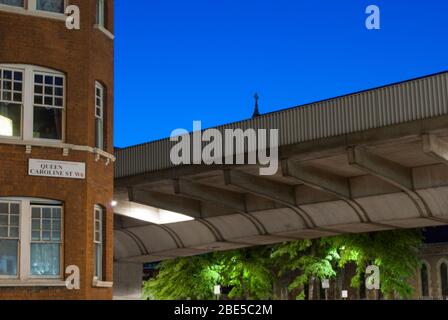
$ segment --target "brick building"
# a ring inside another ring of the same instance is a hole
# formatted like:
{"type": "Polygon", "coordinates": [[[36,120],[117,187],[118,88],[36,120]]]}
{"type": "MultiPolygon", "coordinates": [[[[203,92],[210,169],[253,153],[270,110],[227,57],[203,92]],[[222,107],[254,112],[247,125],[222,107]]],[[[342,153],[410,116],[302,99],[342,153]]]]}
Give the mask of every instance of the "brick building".
{"type": "Polygon", "coordinates": [[[113,89],[113,0],[0,0],[0,299],[112,299],[113,231],[113,89]],[[67,266],[78,266],[80,273],[80,289],[70,291],[65,284],[67,266]],[[70,5],[78,6],[80,14],[80,30],[66,28],[66,8],[70,5]]]}

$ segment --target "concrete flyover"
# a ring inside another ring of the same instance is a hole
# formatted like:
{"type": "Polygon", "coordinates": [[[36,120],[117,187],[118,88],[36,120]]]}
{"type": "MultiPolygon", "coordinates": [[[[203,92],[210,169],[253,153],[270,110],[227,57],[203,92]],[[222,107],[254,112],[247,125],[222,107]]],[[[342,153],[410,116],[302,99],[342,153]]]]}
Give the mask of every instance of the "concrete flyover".
{"type": "Polygon", "coordinates": [[[234,123],[216,128],[221,131],[227,128],[254,128],[279,129],[280,141],[279,152],[281,163],[278,173],[273,176],[260,176],[256,165],[202,165],[172,166],[169,156],[172,143],[168,139],[117,150],[115,196],[117,201],[115,235],[115,257],[116,261],[140,263],[256,245],[277,243],[289,240],[320,237],[345,233],[355,233],[394,229],[443,225],[448,223],[448,72],[438,74],[264,115],[253,119],[234,123]],[[161,225],[134,220],[125,216],[136,210],[163,210],[182,213],[196,220],[161,225]]]}

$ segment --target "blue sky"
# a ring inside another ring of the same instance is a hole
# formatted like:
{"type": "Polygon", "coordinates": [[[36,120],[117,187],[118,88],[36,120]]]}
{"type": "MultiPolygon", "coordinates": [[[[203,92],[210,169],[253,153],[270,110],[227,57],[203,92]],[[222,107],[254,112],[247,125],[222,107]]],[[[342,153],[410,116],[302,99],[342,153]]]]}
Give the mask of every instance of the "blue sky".
{"type": "Polygon", "coordinates": [[[332,1],[328,0],[139,0],[115,0],[115,146],[122,147],[168,137],[173,129],[182,128],[192,130],[192,120],[201,120],[204,128],[249,118],[253,111],[253,96],[256,91],[260,96],[260,112],[265,113],[399,81],[448,70],[448,0],[369,0],[332,1]],[[380,7],[381,13],[381,30],[368,31],[365,27],[365,8],[372,3],[380,7]]]}

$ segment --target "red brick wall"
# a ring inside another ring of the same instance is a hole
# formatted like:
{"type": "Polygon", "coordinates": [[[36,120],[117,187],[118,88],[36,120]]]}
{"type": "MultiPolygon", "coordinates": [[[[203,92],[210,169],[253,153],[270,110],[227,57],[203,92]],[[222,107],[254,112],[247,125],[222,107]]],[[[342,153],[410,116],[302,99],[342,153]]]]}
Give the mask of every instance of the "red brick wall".
{"type": "MultiPolygon", "coordinates": [[[[70,291],[65,288],[45,288],[41,287],[19,288],[0,288],[0,299],[109,299],[113,296],[110,288],[92,288],[93,270],[93,209],[95,204],[99,204],[106,208],[105,281],[112,281],[113,239],[113,211],[110,205],[113,195],[113,164],[106,165],[104,157],[97,161],[92,153],[71,150],[68,156],[62,156],[62,149],[33,147],[31,154],[25,154],[25,146],[4,145],[0,144],[0,197],[14,196],[47,198],[64,201],[64,266],[74,264],[81,268],[81,290],[70,291]],[[41,177],[32,177],[27,175],[29,158],[86,162],[87,180],[64,179],[41,177]]],[[[106,88],[107,95],[106,99],[105,122],[107,138],[107,152],[113,153],[113,41],[93,26],[95,22],[95,1],[85,0],[73,0],[69,3],[78,5],[81,13],[81,30],[67,30],[64,21],[0,11],[0,63],[16,63],[38,65],[58,70],[66,74],[66,143],[94,147],[95,141],[94,110],[95,81],[100,81],[106,88]]],[[[113,32],[113,0],[107,0],[108,6],[107,28],[113,32]]]]}

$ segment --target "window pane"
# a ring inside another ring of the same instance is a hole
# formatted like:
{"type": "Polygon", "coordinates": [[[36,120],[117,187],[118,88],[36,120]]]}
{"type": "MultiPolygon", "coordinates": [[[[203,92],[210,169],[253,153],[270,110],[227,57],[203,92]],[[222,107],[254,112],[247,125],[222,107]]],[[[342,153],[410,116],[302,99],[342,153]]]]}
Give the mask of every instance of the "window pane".
{"type": "Polygon", "coordinates": [[[10,227],[10,238],[18,238],[19,236],[19,228],[17,227],[10,227]]]}
{"type": "Polygon", "coordinates": [[[3,79],[6,79],[11,80],[12,78],[12,71],[8,70],[4,70],[3,73],[3,79]]]}
{"type": "Polygon", "coordinates": [[[31,243],[31,274],[35,276],[60,276],[60,244],[41,244],[31,243]]]}
{"type": "Polygon", "coordinates": [[[55,98],[54,101],[54,105],[57,107],[63,107],[63,99],[61,98],[55,98]]]}
{"type": "Polygon", "coordinates": [[[45,220],[42,220],[42,229],[45,230],[51,230],[51,220],[47,219],[43,219],[45,220]]]}
{"type": "Polygon", "coordinates": [[[1,99],[6,101],[10,101],[12,100],[12,96],[11,91],[3,91],[3,95],[2,95],[1,99]]]}
{"type": "Polygon", "coordinates": [[[0,226],[8,226],[9,222],[8,215],[1,215],[0,213],[0,226]]]}
{"type": "Polygon", "coordinates": [[[36,74],[35,77],[35,83],[42,84],[43,82],[43,75],[39,74],[36,74]]]}
{"type": "Polygon", "coordinates": [[[10,218],[10,225],[13,226],[19,226],[19,216],[17,215],[11,215],[10,218]]]}
{"type": "Polygon", "coordinates": [[[95,244],[95,276],[99,279],[101,280],[102,278],[102,245],[98,244],[95,244]]]}
{"type": "Polygon", "coordinates": [[[63,88],[59,87],[56,87],[55,90],[55,95],[58,96],[62,96],[63,94],[63,88]]]}
{"type": "Polygon", "coordinates": [[[42,241],[50,241],[51,239],[51,232],[49,231],[43,231],[42,234],[42,241]]]}
{"type": "Polygon", "coordinates": [[[40,218],[40,208],[37,208],[33,207],[32,210],[32,218],[40,218]]]}
{"type": "Polygon", "coordinates": [[[104,147],[103,127],[103,120],[97,118],[95,122],[95,128],[96,144],[95,146],[100,149],[103,149],[104,147]]]}
{"type": "Polygon", "coordinates": [[[57,231],[59,231],[61,228],[61,224],[60,220],[53,220],[52,226],[52,230],[57,231]]]}
{"type": "Polygon", "coordinates": [[[21,137],[21,106],[20,104],[0,102],[0,136],[15,137],[21,137]]]}
{"type": "Polygon", "coordinates": [[[43,208],[42,211],[42,218],[45,219],[50,219],[51,217],[51,210],[53,209],[49,208],[43,208]]]}
{"type": "Polygon", "coordinates": [[[8,91],[12,90],[12,83],[13,82],[9,81],[4,80],[3,83],[3,90],[10,90],[8,91]]]}
{"type": "Polygon", "coordinates": [[[34,89],[35,93],[40,94],[44,93],[43,92],[43,88],[42,85],[35,85],[34,89]]]}
{"type": "Polygon", "coordinates": [[[9,214],[9,204],[7,203],[2,203],[4,202],[0,203],[0,214],[9,214]]]}
{"type": "Polygon", "coordinates": [[[16,215],[20,214],[20,208],[19,204],[15,203],[11,203],[10,206],[10,213],[12,214],[16,214],[16,215]]]}
{"type": "Polygon", "coordinates": [[[61,241],[61,238],[60,231],[53,231],[52,236],[52,240],[55,241],[61,241]]]}
{"type": "Polygon", "coordinates": [[[64,13],[64,0],[37,0],[36,6],[37,10],[41,10],[46,11],[60,13],[64,13]]]}
{"type": "Polygon", "coordinates": [[[40,230],[40,219],[32,219],[32,230],[36,230],[36,231],[40,230]]]}
{"type": "Polygon", "coordinates": [[[53,208],[53,218],[56,219],[60,219],[61,217],[61,209],[59,208],[53,208]]]}
{"type": "Polygon", "coordinates": [[[18,257],[18,240],[0,240],[0,276],[13,276],[17,275],[18,257]]]}
{"type": "MultiPolygon", "coordinates": [[[[0,226],[0,238],[7,238],[8,236],[8,227],[4,226],[0,226]]],[[[2,241],[4,240],[0,240],[0,242],[2,241]]]]}
{"type": "Polygon", "coordinates": [[[63,86],[63,78],[61,77],[55,77],[55,85],[59,86],[63,86]]]}
{"type": "Polygon", "coordinates": [[[52,139],[61,140],[62,138],[62,110],[60,109],[39,107],[34,107],[34,115],[33,134],[34,138],[52,139]]]}
{"type": "Polygon", "coordinates": [[[24,5],[24,0],[0,0],[0,4],[2,4],[14,6],[23,7],[24,5]]]}
{"type": "Polygon", "coordinates": [[[35,241],[40,241],[40,231],[32,231],[32,240],[35,241]]]}

